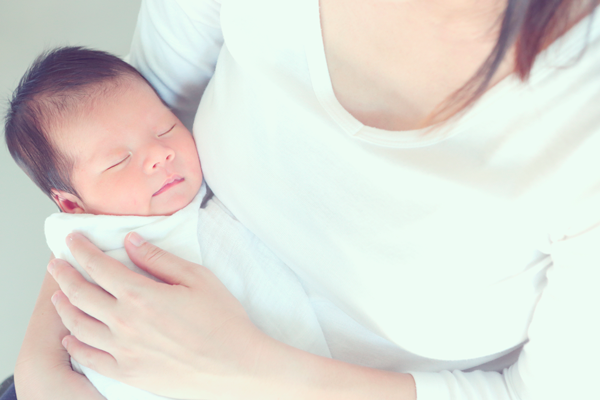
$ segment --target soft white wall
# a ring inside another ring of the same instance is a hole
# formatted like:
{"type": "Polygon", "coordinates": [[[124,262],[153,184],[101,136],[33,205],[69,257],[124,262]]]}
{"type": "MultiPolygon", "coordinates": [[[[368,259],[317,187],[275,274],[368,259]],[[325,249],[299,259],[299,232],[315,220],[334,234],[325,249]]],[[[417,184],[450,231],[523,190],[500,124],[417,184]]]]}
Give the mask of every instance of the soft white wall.
{"type": "Polygon", "coordinates": [[[3,120],[8,99],[28,65],[42,50],[61,45],[83,45],[108,51],[120,56],[127,55],[141,0],[0,0],[0,107],[2,138],[0,148],[0,381],[12,374],[18,353],[37,295],[45,270],[49,254],[43,236],[43,222],[46,216],[56,210],[51,203],[14,163],[4,144],[3,120]]]}

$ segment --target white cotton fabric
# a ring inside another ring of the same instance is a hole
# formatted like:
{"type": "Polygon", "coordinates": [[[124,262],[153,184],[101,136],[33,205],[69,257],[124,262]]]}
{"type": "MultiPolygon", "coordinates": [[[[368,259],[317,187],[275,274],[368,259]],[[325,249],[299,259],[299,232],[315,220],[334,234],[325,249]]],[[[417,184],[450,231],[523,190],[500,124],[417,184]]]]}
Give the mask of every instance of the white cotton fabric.
{"type": "Polygon", "coordinates": [[[396,132],[365,126],[348,113],[335,98],[326,63],[320,26],[318,0],[147,0],[143,2],[130,59],[189,125],[192,121],[206,180],[220,200],[300,277],[322,325],[333,357],[371,367],[414,374],[418,399],[510,399],[531,400],[600,398],[597,380],[600,356],[598,313],[600,298],[599,228],[593,228],[600,220],[600,19],[586,18],[539,56],[527,84],[510,75],[487,92],[469,111],[433,129],[396,132]]]}
{"type": "Polygon", "coordinates": [[[47,243],[56,258],[64,259],[77,269],[90,282],[94,282],[89,275],[74,258],[66,244],[65,239],[71,232],[80,232],[105,253],[123,263],[130,269],[151,279],[158,280],[136,266],[128,257],[123,245],[126,235],[130,232],[135,231],[148,241],[164,249],[172,249],[180,257],[195,263],[202,264],[202,258],[199,244],[194,240],[197,230],[197,222],[201,201],[207,192],[206,185],[202,185],[202,189],[190,204],[170,216],[127,216],[55,213],[49,216],[45,222],[45,234],[47,243]]]}
{"type": "MultiPolygon", "coordinates": [[[[295,274],[284,264],[249,231],[240,224],[216,198],[206,198],[205,207],[199,207],[207,192],[204,184],[201,190],[192,203],[170,216],[117,216],[55,213],[46,219],[45,230],[48,245],[56,257],[66,260],[85,276],[88,281],[94,282],[73,257],[65,243],[66,236],[73,231],[81,232],[108,255],[118,260],[134,271],[157,280],[133,264],[128,258],[123,246],[125,236],[131,231],[137,232],[148,241],[189,261],[204,265],[212,271],[241,303],[255,325],[273,338],[295,347],[322,356],[331,357],[317,319],[306,294],[295,274]]],[[[111,379],[79,364],[72,359],[73,369],[85,374],[102,395],[109,400],[156,400],[164,398],[111,379]]]]}

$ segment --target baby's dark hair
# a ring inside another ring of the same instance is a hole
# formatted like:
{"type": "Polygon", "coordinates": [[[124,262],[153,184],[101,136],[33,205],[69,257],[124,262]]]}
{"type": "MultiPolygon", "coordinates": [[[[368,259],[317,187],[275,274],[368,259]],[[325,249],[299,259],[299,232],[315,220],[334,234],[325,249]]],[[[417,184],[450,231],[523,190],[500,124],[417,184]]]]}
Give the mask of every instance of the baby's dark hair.
{"type": "Polygon", "coordinates": [[[141,80],[148,83],[142,75],[133,67],[119,58],[106,52],[79,47],[61,47],[44,52],[38,56],[21,79],[10,100],[5,120],[5,138],[10,154],[16,162],[46,195],[52,198],[51,189],[57,189],[80,197],[71,182],[70,176],[73,168],[73,160],[65,154],[61,154],[53,143],[51,131],[85,104],[89,104],[93,99],[106,94],[109,89],[114,88],[127,80],[141,80]]]}

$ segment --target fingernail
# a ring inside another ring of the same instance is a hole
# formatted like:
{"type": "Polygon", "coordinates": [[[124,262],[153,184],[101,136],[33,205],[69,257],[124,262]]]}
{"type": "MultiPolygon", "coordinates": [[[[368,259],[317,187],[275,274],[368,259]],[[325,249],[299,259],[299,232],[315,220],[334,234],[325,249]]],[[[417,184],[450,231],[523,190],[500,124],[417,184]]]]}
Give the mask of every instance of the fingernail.
{"type": "Polygon", "coordinates": [[[57,259],[54,259],[50,261],[47,267],[47,271],[52,275],[54,275],[54,273],[56,265],[55,265],[57,261],[55,260],[57,259]]]}
{"type": "Polygon", "coordinates": [[[129,240],[134,246],[138,247],[145,243],[145,241],[140,235],[135,232],[131,232],[129,235],[129,240]]]}
{"type": "Polygon", "coordinates": [[[67,246],[70,246],[73,240],[75,233],[75,232],[68,234],[65,240],[67,246]]]}
{"type": "Polygon", "coordinates": [[[57,299],[57,294],[55,293],[51,298],[52,303],[55,305],[56,305],[57,299]]]}
{"type": "Polygon", "coordinates": [[[67,348],[68,342],[68,337],[66,336],[62,339],[61,343],[63,346],[63,347],[67,348]]]}

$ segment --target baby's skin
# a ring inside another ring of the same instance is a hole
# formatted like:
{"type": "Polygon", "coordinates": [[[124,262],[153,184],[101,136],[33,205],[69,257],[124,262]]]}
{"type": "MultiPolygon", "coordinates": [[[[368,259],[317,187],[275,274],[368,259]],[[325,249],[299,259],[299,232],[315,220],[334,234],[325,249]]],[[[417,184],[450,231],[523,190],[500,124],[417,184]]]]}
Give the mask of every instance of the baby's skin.
{"type": "Polygon", "coordinates": [[[202,172],[193,136],[189,131],[159,98],[149,85],[138,79],[128,79],[85,106],[68,120],[58,124],[53,140],[59,151],[72,159],[74,163],[71,174],[71,181],[79,196],[59,190],[53,189],[51,195],[63,212],[114,215],[170,215],[188,205],[199,191],[202,181],[202,172]]]}

